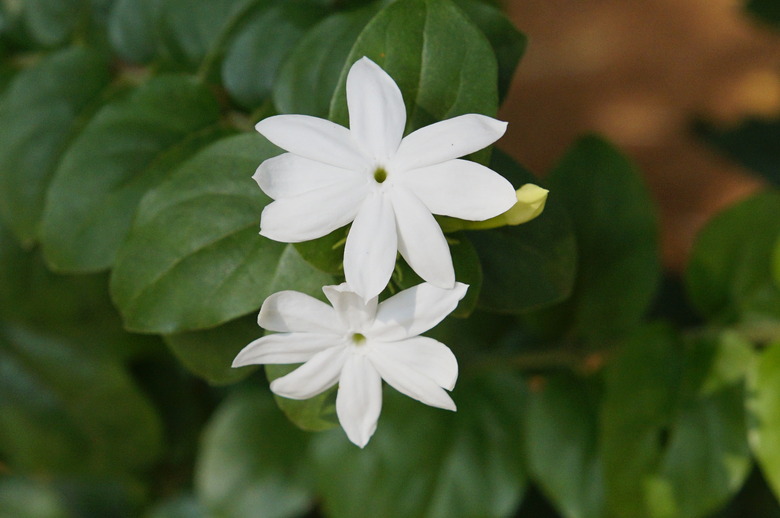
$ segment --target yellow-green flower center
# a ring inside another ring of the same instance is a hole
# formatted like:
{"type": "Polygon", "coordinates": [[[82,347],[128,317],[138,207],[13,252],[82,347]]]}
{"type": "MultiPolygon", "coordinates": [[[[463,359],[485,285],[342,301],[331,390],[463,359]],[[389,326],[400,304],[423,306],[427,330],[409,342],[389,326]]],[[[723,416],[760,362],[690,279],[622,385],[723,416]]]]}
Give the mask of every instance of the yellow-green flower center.
{"type": "Polygon", "coordinates": [[[384,168],[380,167],[379,167],[375,170],[374,175],[374,179],[375,179],[377,183],[382,183],[386,180],[387,176],[387,172],[384,168]]]}
{"type": "Polygon", "coordinates": [[[352,341],[354,345],[359,346],[364,345],[366,341],[366,337],[363,334],[359,333],[354,333],[351,338],[352,341]]]}

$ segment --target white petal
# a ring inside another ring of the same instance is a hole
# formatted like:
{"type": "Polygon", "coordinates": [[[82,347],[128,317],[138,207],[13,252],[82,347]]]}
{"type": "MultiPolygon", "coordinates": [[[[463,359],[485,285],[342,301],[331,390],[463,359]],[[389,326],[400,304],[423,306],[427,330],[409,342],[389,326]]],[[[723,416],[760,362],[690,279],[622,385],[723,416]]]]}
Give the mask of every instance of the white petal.
{"type": "Polygon", "coordinates": [[[438,164],[405,172],[396,177],[395,181],[402,184],[416,195],[433,214],[444,215],[469,220],[480,221],[494,217],[509,210],[517,201],[515,190],[510,182],[494,171],[480,164],[465,160],[452,160],[438,164]]]}
{"type": "Polygon", "coordinates": [[[350,130],[355,140],[371,153],[376,161],[383,163],[396,152],[401,141],[406,121],[406,111],[401,91],[391,77],[370,59],[363,57],[352,65],[346,81],[346,88],[350,122],[350,130]]]}
{"type": "Polygon", "coordinates": [[[255,364],[290,364],[306,362],[319,352],[332,347],[343,341],[343,337],[327,334],[303,333],[284,333],[280,334],[270,334],[252,342],[239,352],[233,362],[232,367],[238,367],[255,364]]]}
{"type": "Polygon", "coordinates": [[[374,192],[367,197],[354,220],[346,241],[344,259],[344,270],[347,282],[353,290],[367,300],[377,296],[386,286],[394,269],[398,245],[395,220],[391,203],[382,193],[374,192]]]}
{"type": "Polygon", "coordinates": [[[354,219],[366,195],[366,187],[351,180],[336,183],[329,186],[294,197],[276,200],[265,207],[261,215],[261,235],[277,241],[292,243],[310,240],[326,235],[336,229],[346,225],[354,219]]]}
{"type": "Polygon", "coordinates": [[[258,324],[268,330],[282,332],[338,333],[344,331],[342,327],[338,325],[337,315],[333,308],[322,302],[312,297],[302,293],[288,290],[272,294],[264,301],[258,316],[258,324]]]}
{"type": "Polygon", "coordinates": [[[444,344],[428,337],[416,337],[390,343],[375,343],[371,345],[375,349],[380,348],[380,355],[384,358],[392,358],[395,362],[430,378],[441,387],[451,391],[454,387],[458,376],[458,366],[456,358],[450,349],[444,344]]]}
{"type": "Polygon", "coordinates": [[[253,178],[265,194],[274,199],[292,197],[329,186],[333,184],[352,179],[357,180],[365,176],[357,172],[333,166],[301,157],[290,153],[283,154],[266,160],[259,166],[253,178]]]}
{"type": "Polygon", "coordinates": [[[256,124],[255,129],[273,143],[285,150],[305,158],[348,169],[361,171],[369,167],[367,157],[360,150],[348,129],[344,127],[327,120],[305,115],[277,115],[262,120],[256,124]]]}
{"type": "MultiPolygon", "coordinates": [[[[418,371],[412,367],[413,363],[401,355],[387,353],[387,349],[394,344],[388,344],[384,347],[377,347],[374,343],[369,358],[381,376],[387,383],[400,392],[427,405],[450,410],[456,410],[456,406],[448,394],[432,376],[418,371]]],[[[444,382],[447,373],[442,372],[437,372],[435,376],[444,382]]]]}
{"type": "Polygon", "coordinates": [[[376,428],[382,405],[382,393],[381,378],[364,354],[352,354],[345,363],[339,383],[336,404],[338,418],[348,437],[353,443],[362,448],[368,443],[376,428]]]}
{"type": "Polygon", "coordinates": [[[322,288],[326,297],[331,303],[335,311],[335,316],[342,325],[348,329],[354,331],[363,331],[372,323],[376,314],[377,306],[377,296],[366,301],[359,295],[352,290],[347,283],[343,283],[337,286],[326,286],[322,288]]]}
{"type": "Polygon", "coordinates": [[[347,356],[347,350],[345,346],[339,346],[326,349],[316,354],[304,364],[288,374],[271,382],[270,387],[273,392],[281,396],[293,399],[307,399],[323,392],[335,384],[339,378],[347,356]]]}
{"type": "Polygon", "coordinates": [[[394,158],[389,166],[400,171],[423,167],[461,157],[479,150],[491,144],[500,138],[506,130],[507,123],[480,114],[468,114],[456,117],[421,128],[407,136],[403,139],[394,158]]]}
{"type": "Polygon", "coordinates": [[[441,228],[425,205],[413,194],[399,185],[392,190],[392,203],[396,218],[398,238],[398,250],[413,270],[424,280],[442,288],[449,289],[453,287],[455,282],[455,273],[449,248],[441,228]]]}
{"type": "Polygon", "coordinates": [[[457,307],[458,302],[465,296],[468,286],[458,282],[453,289],[442,289],[427,283],[423,283],[401,292],[391,297],[379,304],[374,325],[368,332],[369,338],[375,338],[384,341],[395,341],[416,336],[436,326],[457,307]]]}

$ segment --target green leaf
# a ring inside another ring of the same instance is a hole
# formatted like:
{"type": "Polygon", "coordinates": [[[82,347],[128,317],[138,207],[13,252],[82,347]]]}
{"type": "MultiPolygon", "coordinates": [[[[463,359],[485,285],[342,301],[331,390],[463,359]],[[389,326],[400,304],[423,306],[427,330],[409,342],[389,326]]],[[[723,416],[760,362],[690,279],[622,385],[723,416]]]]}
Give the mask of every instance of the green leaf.
{"type": "Polygon", "coordinates": [[[746,9],[753,15],[765,22],[773,25],[776,29],[780,27],[780,6],[775,0],[747,0],[746,9]]]}
{"type": "MultiPolygon", "coordinates": [[[[237,33],[227,48],[222,66],[222,79],[227,92],[244,108],[253,108],[261,105],[271,94],[280,66],[307,29],[322,17],[325,12],[323,8],[307,0],[286,0],[279,2],[269,2],[267,7],[256,11],[237,33]]],[[[310,61],[307,66],[314,69],[310,61]]]]}
{"type": "Polygon", "coordinates": [[[657,325],[637,332],[625,343],[621,354],[607,369],[601,420],[601,438],[608,505],[613,515],[637,518],[694,518],[708,515],[733,497],[752,467],[746,437],[747,429],[744,405],[744,374],[736,379],[722,376],[722,370],[718,367],[722,344],[718,339],[698,338],[684,347],[670,331],[657,325]]]}
{"type": "Polygon", "coordinates": [[[314,439],[318,483],[326,516],[344,518],[380,518],[411,517],[440,518],[479,517],[484,518],[509,516],[519,505],[525,484],[520,435],[521,402],[525,395],[523,384],[515,377],[494,373],[490,378],[461,381],[453,396],[459,408],[457,413],[427,407],[389,389],[385,391],[382,414],[376,434],[362,451],[350,443],[341,430],[318,435],[314,439]]]}
{"type": "Polygon", "coordinates": [[[109,79],[106,63],[94,52],[86,49],[72,48],[51,55],[31,68],[18,73],[7,90],[0,105],[0,141],[4,143],[0,149],[0,215],[22,242],[30,244],[36,237],[46,192],[50,180],[63,152],[109,79]]]}
{"type": "Polygon", "coordinates": [[[208,511],[207,515],[225,518],[282,518],[302,515],[312,504],[311,473],[305,454],[308,436],[288,423],[266,392],[254,390],[235,393],[220,406],[204,433],[202,447],[196,468],[195,481],[198,499],[208,511]]]}
{"type": "Polygon", "coordinates": [[[25,0],[24,7],[24,17],[28,31],[40,45],[50,47],[59,45],[65,42],[76,29],[82,17],[88,16],[90,7],[89,2],[82,0],[25,0]]]}
{"type": "Polygon", "coordinates": [[[231,367],[232,361],[241,349],[261,335],[262,331],[259,327],[254,316],[247,316],[211,329],[164,336],[165,341],[176,356],[188,370],[214,385],[224,385],[239,381],[253,372],[254,368],[242,369],[235,369],[231,367]]]}
{"type": "Polygon", "coordinates": [[[0,453],[14,471],[25,472],[71,473],[75,472],[114,473],[145,468],[156,458],[160,450],[161,427],[156,413],[117,362],[103,355],[89,353],[82,347],[55,336],[16,326],[0,326],[0,399],[4,401],[0,414],[0,453]]]}
{"type": "Polygon", "coordinates": [[[118,248],[126,236],[141,197],[164,178],[174,167],[224,132],[215,128],[219,118],[219,106],[210,91],[187,76],[158,76],[141,86],[126,97],[105,105],[91,120],[65,153],[51,183],[43,216],[41,238],[45,257],[52,269],[75,272],[98,271],[112,266],[118,248]]]}
{"type": "Polygon", "coordinates": [[[572,296],[562,305],[551,309],[560,329],[570,324],[576,333],[597,338],[627,330],[636,325],[645,313],[655,294],[659,283],[661,270],[657,246],[657,226],[654,206],[640,175],[627,158],[606,141],[594,136],[587,136],[577,142],[548,177],[551,200],[557,198],[562,202],[570,215],[577,241],[579,265],[572,296]]]}
{"type": "MultiPolygon", "coordinates": [[[[274,394],[274,398],[278,406],[292,423],[303,430],[312,431],[323,431],[339,425],[335,412],[335,404],[336,386],[333,387],[314,397],[304,400],[295,400],[282,397],[274,394]]],[[[295,370],[300,364],[288,365],[267,364],[265,368],[267,379],[271,382],[295,370]]]]}
{"type": "MultiPolygon", "coordinates": [[[[482,265],[483,281],[478,307],[485,310],[504,313],[518,313],[558,302],[569,295],[574,281],[576,254],[574,236],[569,219],[557,193],[552,191],[543,213],[535,219],[525,224],[483,231],[471,231],[466,233],[477,251],[482,265]]],[[[526,183],[542,184],[539,180],[504,153],[497,150],[493,153],[490,167],[504,176],[517,188],[526,183]]]]}
{"type": "Polygon", "coordinates": [[[280,289],[296,289],[313,292],[329,281],[329,277],[313,269],[295,253],[292,246],[258,236],[260,213],[269,200],[250,178],[260,162],[277,154],[278,150],[257,134],[245,134],[223,139],[204,149],[174,172],[167,180],[143,198],[132,229],[117,258],[111,281],[112,296],[122,314],[127,328],[135,331],[169,334],[213,327],[258,309],[267,296],[280,289]]]}
{"type": "MultiPolygon", "coordinates": [[[[407,110],[406,133],[441,120],[468,113],[477,113],[494,116],[497,109],[497,68],[495,54],[484,36],[450,0],[400,0],[385,7],[365,28],[358,38],[347,59],[331,103],[330,120],[346,126],[348,122],[345,85],[347,72],[353,63],[365,55],[378,64],[395,80],[404,96],[407,110]]],[[[472,155],[482,163],[487,163],[489,156],[489,149],[472,155]]]]}
{"type": "Polygon", "coordinates": [[[21,477],[7,477],[0,480],[0,516],[10,518],[72,518],[60,496],[51,488],[45,484],[21,477]]]}
{"type": "Polygon", "coordinates": [[[529,393],[525,413],[525,455],[530,475],[561,515],[567,518],[602,518],[605,514],[605,492],[602,471],[602,461],[598,446],[598,399],[591,385],[571,375],[557,375],[546,378],[540,388],[529,393]]]}
{"type": "Polygon", "coordinates": [[[754,370],[749,378],[750,382],[747,404],[750,415],[750,429],[749,436],[751,448],[762,471],[766,480],[776,496],[780,499],[780,433],[780,400],[777,396],[780,389],[780,341],[769,346],[758,356],[754,370]]]}
{"type": "Polygon", "coordinates": [[[705,316],[729,323],[737,321],[751,324],[780,321],[780,286],[772,278],[773,256],[780,234],[780,192],[764,192],[756,195],[722,212],[713,218],[699,234],[695,243],[685,277],[688,293],[694,306],[705,316]]]}
{"type": "Polygon", "coordinates": [[[159,48],[158,36],[155,26],[155,20],[158,19],[161,0],[115,0],[110,13],[108,23],[108,36],[113,49],[124,59],[139,64],[145,64],[157,57],[159,48]]]}
{"type": "Polygon", "coordinates": [[[144,518],[205,518],[206,515],[201,505],[191,495],[186,495],[167,500],[155,506],[144,518]]]}
{"type": "Polygon", "coordinates": [[[503,100],[507,95],[516,68],[526,49],[527,39],[525,35],[517,30],[511,21],[496,7],[477,0],[456,0],[457,5],[466,13],[471,20],[483,33],[487,38],[494,51],[498,66],[498,83],[499,99],[503,100]]]}
{"type": "Polygon", "coordinates": [[[371,18],[377,13],[379,6],[376,1],[359,9],[336,13],[326,18],[309,30],[291,52],[281,67],[272,92],[274,103],[280,113],[305,114],[324,118],[328,116],[331,99],[338,83],[342,67],[356,39],[371,18]]]}

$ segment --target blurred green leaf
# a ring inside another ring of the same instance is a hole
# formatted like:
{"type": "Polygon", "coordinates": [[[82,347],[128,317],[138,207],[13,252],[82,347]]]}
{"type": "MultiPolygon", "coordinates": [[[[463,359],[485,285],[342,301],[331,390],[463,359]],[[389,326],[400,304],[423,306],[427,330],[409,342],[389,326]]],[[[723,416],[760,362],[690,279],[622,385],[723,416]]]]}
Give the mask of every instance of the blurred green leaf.
{"type": "Polygon", "coordinates": [[[382,518],[409,517],[442,518],[477,517],[484,518],[509,516],[519,506],[525,484],[522,462],[520,427],[525,386],[516,377],[494,373],[489,377],[477,380],[461,380],[453,396],[458,406],[458,413],[431,408],[388,389],[385,393],[382,415],[375,435],[363,451],[349,442],[341,430],[315,436],[315,458],[324,515],[342,518],[382,518]]]}
{"type": "Polygon", "coordinates": [[[220,385],[233,383],[244,378],[253,372],[253,368],[235,369],[231,367],[232,361],[242,348],[260,336],[262,332],[257,323],[255,316],[247,316],[226,323],[211,329],[168,335],[163,338],[176,356],[188,370],[214,385],[220,385]]]}
{"type": "MultiPolygon", "coordinates": [[[[518,313],[560,301],[570,294],[574,280],[576,257],[577,252],[571,223],[562,205],[560,195],[552,191],[544,211],[538,218],[522,225],[482,231],[466,232],[480,256],[483,273],[483,285],[480,293],[479,308],[490,311],[506,313],[518,313]]],[[[489,166],[504,176],[517,188],[526,183],[542,184],[539,180],[503,152],[495,150],[489,166]]]]}
{"type": "Polygon", "coordinates": [[[24,4],[26,24],[32,36],[42,45],[51,47],[62,44],[74,32],[80,21],[89,16],[90,4],[88,0],[25,0],[24,4]]]}
{"type": "Polygon", "coordinates": [[[52,54],[32,67],[18,73],[7,90],[0,104],[0,165],[0,215],[21,241],[29,245],[36,237],[47,188],[63,152],[86,118],[109,79],[106,63],[93,51],[81,48],[72,48],[52,54]]]}
{"type": "MultiPolygon", "coordinates": [[[[267,2],[267,7],[256,11],[237,32],[227,48],[222,66],[222,80],[227,91],[239,104],[246,108],[254,108],[259,106],[270,96],[280,68],[283,62],[308,28],[320,19],[326,13],[323,8],[308,0],[284,0],[267,2]]],[[[306,67],[313,68],[310,58],[306,67]]]]}
{"type": "Polygon", "coordinates": [[[627,330],[638,323],[647,310],[656,292],[660,280],[661,270],[657,246],[657,226],[654,206],[640,175],[627,158],[609,143],[595,136],[586,136],[575,143],[548,177],[550,200],[559,199],[570,215],[577,241],[578,267],[573,294],[561,305],[551,309],[542,317],[554,322],[560,333],[571,327],[580,335],[597,338],[627,330]]]}
{"type": "Polygon", "coordinates": [[[219,117],[219,106],[210,91],[187,76],[157,76],[123,98],[105,105],[90,121],[65,153],[50,185],[41,228],[41,239],[46,260],[54,270],[82,272],[103,270],[112,265],[118,248],[126,236],[141,197],[164,178],[171,170],[208,143],[224,133],[216,128],[219,117]]]}
{"type": "Polygon", "coordinates": [[[206,518],[205,512],[200,504],[190,494],[165,501],[155,506],[149,513],[145,515],[145,518],[206,518]]]}
{"type": "Polygon", "coordinates": [[[356,39],[368,22],[377,12],[379,8],[378,2],[373,2],[368,5],[355,10],[336,13],[326,18],[309,30],[291,52],[281,67],[272,91],[274,103],[280,113],[306,114],[323,118],[328,116],[331,99],[338,83],[342,67],[356,39]]]}
{"type": "Polygon", "coordinates": [[[260,213],[269,200],[250,178],[260,162],[277,154],[278,150],[257,134],[245,134],[223,139],[204,149],[174,172],[171,177],[144,197],[128,239],[119,252],[111,282],[112,297],[120,309],[127,328],[136,331],[169,334],[213,327],[258,309],[266,296],[282,288],[313,292],[329,281],[329,277],[313,269],[295,253],[293,247],[258,236],[260,213]]]}
{"type": "Polygon", "coordinates": [[[765,22],[773,25],[777,28],[780,28],[780,4],[775,0],[748,0],[746,6],[748,12],[765,22]]]}
{"type": "Polygon", "coordinates": [[[20,477],[5,477],[0,480],[0,516],[6,518],[73,518],[67,510],[56,491],[44,484],[20,477]]]}
{"type": "MultiPolygon", "coordinates": [[[[365,28],[358,38],[345,63],[340,80],[331,102],[330,120],[348,126],[345,82],[348,70],[355,61],[366,55],[383,68],[396,82],[403,93],[407,111],[407,132],[441,120],[468,113],[477,113],[494,116],[497,109],[497,67],[494,53],[485,37],[450,0],[399,0],[384,8],[365,28]]],[[[488,162],[490,150],[485,150],[474,154],[472,158],[482,163],[488,162]]]]}
{"type": "Polygon", "coordinates": [[[721,345],[718,340],[698,338],[685,345],[665,327],[655,326],[637,331],[625,344],[620,355],[607,369],[601,420],[601,438],[608,505],[612,516],[638,518],[694,518],[708,515],[733,497],[744,481],[751,467],[746,428],[744,375],[736,379],[722,378],[716,362],[721,345]]]}
{"type": "Polygon", "coordinates": [[[19,326],[1,325],[0,330],[0,397],[4,402],[0,412],[0,453],[12,469],[19,472],[70,473],[80,472],[115,473],[147,467],[159,454],[161,443],[161,425],[155,412],[118,363],[107,356],[88,352],[85,348],[58,337],[19,326]]]}
{"type": "Polygon", "coordinates": [[[108,23],[108,37],[113,48],[122,58],[138,64],[145,64],[156,58],[159,52],[159,39],[155,24],[155,20],[159,19],[159,11],[162,0],[115,0],[110,13],[108,23]]]}
{"type": "MultiPolygon", "coordinates": [[[[282,397],[274,394],[274,398],[278,406],[285,414],[290,421],[303,430],[312,431],[322,431],[338,426],[335,410],[335,397],[337,386],[334,386],[324,392],[314,397],[304,400],[295,400],[282,397]]],[[[267,377],[270,382],[291,372],[297,368],[300,364],[286,365],[266,364],[265,369],[267,377]]]]}
{"type": "Polygon", "coordinates": [[[292,426],[279,411],[266,391],[253,390],[235,393],[220,406],[204,433],[202,447],[196,468],[195,481],[198,499],[208,511],[208,515],[226,518],[279,518],[299,516],[311,507],[313,501],[311,469],[306,457],[308,435],[292,426]]]}
{"type": "Polygon", "coordinates": [[[750,429],[749,436],[751,448],[763,472],[764,476],[777,498],[780,498],[780,433],[780,399],[778,395],[780,391],[780,342],[768,346],[757,358],[755,369],[749,378],[750,382],[747,403],[750,420],[750,429]]]}
{"type": "Polygon", "coordinates": [[[544,378],[540,388],[529,393],[525,413],[525,455],[530,476],[560,513],[567,518],[601,518],[605,516],[605,494],[601,457],[598,447],[598,395],[590,384],[571,375],[560,374],[544,378]]]}
{"type": "Polygon", "coordinates": [[[686,284],[690,298],[695,307],[705,316],[725,322],[741,321],[746,323],[777,322],[780,318],[780,285],[772,280],[773,252],[780,238],[780,192],[764,192],[756,195],[716,215],[698,235],[686,273],[686,284]]]}

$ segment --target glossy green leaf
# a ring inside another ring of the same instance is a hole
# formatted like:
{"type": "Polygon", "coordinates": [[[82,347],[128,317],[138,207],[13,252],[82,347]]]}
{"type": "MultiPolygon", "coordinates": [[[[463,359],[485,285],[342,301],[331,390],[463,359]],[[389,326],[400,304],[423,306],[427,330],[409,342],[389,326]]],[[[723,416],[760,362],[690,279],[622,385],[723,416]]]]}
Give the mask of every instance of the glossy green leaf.
{"type": "Polygon", "coordinates": [[[640,175],[626,157],[606,141],[594,136],[580,138],[548,177],[551,200],[557,197],[565,207],[571,218],[577,242],[578,254],[578,268],[573,295],[562,305],[552,309],[563,327],[571,325],[578,334],[594,337],[604,336],[629,329],[640,321],[656,293],[661,271],[657,241],[657,226],[654,206],[640,175]]]}
{"type": "Polygon", "coordinates": [[[291,246],[258,236],[260,215],[264,205],[270,201],[252,180],[251,176],[259,163],[277,154],[278,150],[257,134],[246,134],[223,139],[207,147],[179,168],[162,184],[148,193],[142,201],[132,229],[117,258],[111,281],[112,296],[124,318],[126,327],[135,331],[169,334],[212,327],[257,310],[268,295],[280,289],[298,289],[302,291],[318,291],[330,278],[311,268],[293,250],[291,246]]]}
{"type": "MultiPolygon", "coordinates": [[[[497,109],[497,68],[495,54],[484,36],[451,0],[400,0],[385,7],[365,28],[358,38],[347,59],[331,103],[330,119],[342,125],[348,125],[345,84],[347,72],[353,63],[365,55],[373,60],[393,78],[403,93],[407,111],[407,132],[438,121],[467,113],[477,113],[494,116],[497,109]]],[[[489,159],[489,149],[472,155],[484,164],[489,159]]]]}
{"type": "Polygon", "coordinates": [[[211,329],[168,335],[164,337],[165,341],[176,356],[189,371],[214,385],[230,384],[241,380],[253,372],[254,368],[247,368],[235,369],[231,367],[232,361],[242,348],[260,336],[262,331],[257,324],[255,316],[251,315],[232,321],[211,329]]]}
{"type": "MultiPolygon", "coordinates": [[[[482,231],[471,231],[466,233],[479,255],[483,273],[483,283],[478,304],[480,309],[504,313],[518,313],[558,302],[569,295],[574,281],[576,256],[577,252],[571,223],[561,202],[561,197],[553,191],[550,195],[544,211],[539,217],[525,224],[482,231]]],[[[539,180],[503,152],[494,151],[490,166],[511,181],[517,189],[525,183],[541,184],[539,180]]]]}
{"type": "Polygon", "coordinates": [[[0,397],[4,402],[0,412],[0,453],[11,467],[19,472],[38,472],[71,473],[76,472],[115,473],[147,467],[158,455],[161,443],[161,426],[155,412],[119,364],[105,355],[87,352],[85,348],[55,336],[16,326],[3,325],[0,330],[0,397]]]}
{"type": "Polygon", "coordinates": [[[72,48],[51,55],[32,67],[17,74],[0,102],[0,149],[0,215],[21,241],[30,244],[36,237],[46,192],[51,178],[62,154],[109,79],[106,64],[95,52],[80,48],[72,48]]]}
{"type": "MultiPolygon", "coordinates": [[[[285,0],[280,2],[266,2],[269,6],[254,12],[237,33],[227,48],[222,66],[222,81],[229,94],[243,107],[252,108],[259,106],[270,96],[281,65],[306,30],[324,15],[324,9],[311,1],[307,0],[285,0]]],[[[314,68],[309,60],[307,67],[314,68]]]]}
{"type": "Polygon", "coordinates": [[[736,379],[722,376],[722,370],[717,367],[722,345],[717,339],[696,339],[683,346],[673,334],[663,327],[651,327],[637,332],[626,343],[619,357],[607,368],[605,391],[601,416],[601,440],[608,505],[612,516],[638,518],[693,518],[707,516],[734,496],[749,472],[751,463],[747,442],[747,419],[744,408],[744,373],[736,379]]]}
{"type": "Polygon", "coordinates": [[[379,9],[379,3],[375,2],[358,9],[336,13],[326,18],[309,30],[295,47],[283,64],[273,87],[273,102],[280,113],[305,114],[324,118],[328,116],[331,99],[338,83],[342,67],[356,39],[366,25],[379,9]]]}
{"type": "Polygon", "coordinates": [[[216,127],[219,117],[219,108],[212,94],[203,86],[184,76],[159,76],[141,86],[126,97],[105,105],[91,120],[65,153],[50,185],[41,230],[41,239],[45,256],[52,269],[77,272],[102,270],[112,265],[118,248],[126,236],[141,197],[164,178],[171,170],[222,133],[216,127]]]}
{"type": "Polygon", "coordinates": [[[755,369],[750,377],[750,386],[747,403],[750,416],[750,446],[763,473],[765,478],[776,496],[780,499],[780,433],[780,399],[778,395],[780,388],[780,343],[773,343],[758,356],[755,369]]]}
{"type": "Polygon", "coordinates": [[[24,0],[24,18],[28,31],[39,44],[46,46],[55,46],[64,43],[71,35],[85,16],[89,16],[90,3],[85,0],[24,0]]]}
{"type": "Polygon", "coordinates": [[[766,192],[754,196],[722,212],[713,218],[697,237],[686,273],[686,281],[689,297],[697,309],[705,316],[727,322],[741,321],[750,324],[780,321],[780,285],[772,280],[773,256],[780,234],[780,193],[766,192]]]}
{"type": "Polygon", "coordinates": [[[227,518],[284,518],[302,515],[313,503],[311,468],[305,456],[308,435],[292,426],[278,410],[267,392],[253,390],[236,393],[221,405],[206,429],[195,473],[195,482],[198,499],[208,511],[207,515],[227,518]]]}
{"type": "Polygon", "coordinates": [[[108,37],[113,49],[123,58],[134,63],[143,64],[150,62],[159,54],[158,35],[156,30],[155,21],[159,16],[159,9],[162,0],[115,0],[110,13],[108,23],[108,37]]]}
{"type": "Polygon", "coordinates": [[[521,450],[520,423],[524,387],[518,378],[494,373],[487,379],[460,381],[453,398],[458,406],[457,413],[431,408],[397,393],[389,388],[385,390],[382,415],[375,435],[363,450],[350,443],[340,429],[315,436],[315,458],[324,515],[342,518],[393,518],[398,517],[453,518],[478,516],[484,518],[509,516],[519,506],[525,484],[521,450]]]}
{"type": "MultiPolygon", "coordinates": [[[[303,430],[312,431],[322,431],[338,426],[338,422],[335,411],[335,400],[337,385],[316,396],[305,400],[295,400],[282,397],[274,394],[274,398],[278,406],[292,423],[303,430]]],[[[289,373],[300,365],[280,365],[270,364],[265,366],[266,375],[270,382],[289,373]]]]}
{"type": "Polygon", "coordinates": [[[602,471],[602,461],[598,447],[598,394],[585,380],[577,379],[571,375],[556,375],[545,378],[539,389],[529,392],[525,414],[525,456],[530,476],[564,518],[601,518],[605,516],[605,492],[602,471]]]}

